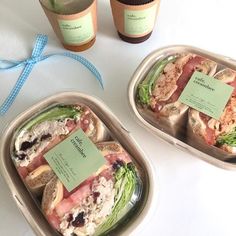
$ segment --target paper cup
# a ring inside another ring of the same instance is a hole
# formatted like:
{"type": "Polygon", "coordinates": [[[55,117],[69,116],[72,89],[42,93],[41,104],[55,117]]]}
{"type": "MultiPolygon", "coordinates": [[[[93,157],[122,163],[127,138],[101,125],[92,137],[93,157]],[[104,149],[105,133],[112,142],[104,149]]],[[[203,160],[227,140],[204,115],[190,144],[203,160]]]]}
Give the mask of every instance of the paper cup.
{"type": "Polygon", "coordinates": [[[115,26],[121,39],[130,43],[140,43],[148,39],[152,33],[155,23],[157,14],[159,7],[159,0],[147,1],[136,1],[132,2],[132,4],[128,1],[110,0],[111,7],[115,26]]]}
{"type": "Polygon", "coordinates": [[[39,0],[44,11],[54,31],[61,42],[66,49],[74,51],[82,51],[87,49],[91,47],[94,43],[96,39],[97,25],[97,0],[84,0],[76,2],[75,0],[71,1],[68,0],[68,4],[73,4],[71,7],[59,5],[52,4],[50,3],[54,1],[44,0],[39,0]]]}

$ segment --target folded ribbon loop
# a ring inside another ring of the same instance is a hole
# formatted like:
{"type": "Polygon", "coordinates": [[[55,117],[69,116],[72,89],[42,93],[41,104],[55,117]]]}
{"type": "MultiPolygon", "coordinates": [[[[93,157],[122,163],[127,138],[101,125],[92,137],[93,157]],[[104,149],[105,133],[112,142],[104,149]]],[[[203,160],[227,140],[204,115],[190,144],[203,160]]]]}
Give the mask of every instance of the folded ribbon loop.
{"type": "Polygon", "coordinates": [[[102,88],[104,88],[102,78],[100,74],[93,64],[91,64],[88,60],[81,56],[69,52],[52,54],[45,55],[41,55],[47,43],[48,39],[47,35],[43,35],[39,34],[41,35],[37,35],[36,41],[31,57],[25,60],[20,61],[16,61],[0,60],[0,71],[3,70],[7,70],[25,66],[21,74],[13,88],[10,92],[9,94],[0,107],[0,116],[4,115],[8,110],[16,98],[20,91],[23,85],[27,79],[35,64],[36,64],[41,61],[48,59],[49,57],[58,55],[59,56],[65,56],[73,59],[80,62],[82,64],[89,70],[90,70],[100,84],[102,88]]]}
{"type": "Polygon", "coordinates": [[[35,64],[40,61],[36,59],[38,58],[32,57],[28,59],[25,61],[25,64],[35,64]]]}

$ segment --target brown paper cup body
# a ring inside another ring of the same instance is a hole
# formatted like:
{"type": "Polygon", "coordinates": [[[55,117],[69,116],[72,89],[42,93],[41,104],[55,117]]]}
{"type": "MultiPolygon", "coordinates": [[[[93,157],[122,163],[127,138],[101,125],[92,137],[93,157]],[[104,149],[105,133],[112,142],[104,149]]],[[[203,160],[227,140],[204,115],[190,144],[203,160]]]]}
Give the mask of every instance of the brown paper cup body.
{"type": "Polygon", "coordinates": [[[94,0],[88,8],[83,11],[79,12],[75,14],[69,14],[65,15],[56,13],[50,10],[42,4],[43,3],[39,0],[44,11],[55,33],[65,48],[74,51],[82,51],[92,46],[95,41],[97,29],[97,0],[94,0]]]}
{"type": "Polygon", "coordinates": [[[134,38],[139,38],[147,35],[151,33],[153,29],[155,24],[160,2],[159,0],[155,0],[149,3],[140,5],[130,5],[124,4],[120,2],[117,0],[110,0],[114,23],[116,28],[119,33],[127,37],[134,38]]]}

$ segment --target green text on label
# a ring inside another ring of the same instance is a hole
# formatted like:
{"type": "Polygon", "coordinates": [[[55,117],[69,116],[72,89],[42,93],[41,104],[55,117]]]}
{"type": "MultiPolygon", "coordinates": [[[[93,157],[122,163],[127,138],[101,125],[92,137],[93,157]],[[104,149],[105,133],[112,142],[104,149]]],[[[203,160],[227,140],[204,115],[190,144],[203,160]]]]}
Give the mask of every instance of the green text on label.
{"type": "Polygon", "coordinates": [[[94,32],[93,22],[91,13],[86,14],[88,15],[83,16],[78,19],[70,20],[63,20],[59,19],[58,21],[60,29],[64,39],[65,43],[72,44],[81,44],[85,42],[87,42],[93,38],[95,33],[94,32]]]}
{"type": "Polygon", "coordinates": [[[155,19],[156,15],[157,6],[156,4],[151,7],[147,9],[141,10],[129,10],[125,9],[124,14],[124,29],[126,34],[132,35],[136,36],[148,33],[150,33],[153,29],[155,23],[155,19]]]}
{"type": "Polygon", "coordinates": [[[97,172],[100,167],[106,163],[105,159],[100,152],[92,142],[85,134],[81,129],[72,134],[45,154],[45,158],[57,176],[61,181],[68,191],[71,191],[90,176],[96,172],[97,172]]]}
{"type": "Polygon", "coordinates": [[[207,115],[213,118],[218,120],[223,112],[226,105],[234,89],[232,86],[226,84],[221,81],[209,76],[197,71],[195,71],[182,93],[179,99],[181,102],[207,115]]]}

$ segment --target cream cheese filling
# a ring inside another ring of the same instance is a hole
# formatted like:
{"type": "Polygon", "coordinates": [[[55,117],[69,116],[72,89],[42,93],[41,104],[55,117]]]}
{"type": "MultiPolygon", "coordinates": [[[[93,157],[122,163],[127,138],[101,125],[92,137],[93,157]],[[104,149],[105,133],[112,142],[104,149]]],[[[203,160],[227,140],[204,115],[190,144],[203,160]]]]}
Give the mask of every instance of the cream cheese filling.
{"type": "Polygon", "coordinates": [[[22,155],[23,153],[27,157],[23,160],[17,160],[17,164],[21,166],[26,166],[37,156],[43,151],[54,138],[60,135],[66,135],[70,132],[66,124],[69,119],[66,119],[62,121],[46,121],[34,126],[32,129],[28,130],[23,130],[17,137],[15,143],[15,149],[16,155],[22,155]],[[34,140],[37,140],[35,144],[31,147],[25,150],[21,150],[22,144],[25,142],[34,142],[34,140]],[[44,135],[48,135],[49,133],[51,137],[44,140],[40,140],[44,135]]]}
{"type": "Polygon", "coordinates": [[[107,180],[103,177],[101,177],[93,183],[92,190],[93,193],[99,193],[99,197],[98,195],[95,201],[93,194],[89,195],[86,199],[84,199],[80,205],[72,209],[70,213],[66,214],[62,219],[60,226],[60,230],[64,236],[71,236],[73,232],[76,236],[89,236],[94,234],[97,227],[104,222],[107,216],[111,214],[114,203],[115,195],[114,182],[111,180],[107,180]],[[71,224],[82,211],[84,215],[84,226],[80,227],[75,227],[71,224]],[[71,222],[68,222],[68,218],[72,213],[73,218],[71,222]]]}

